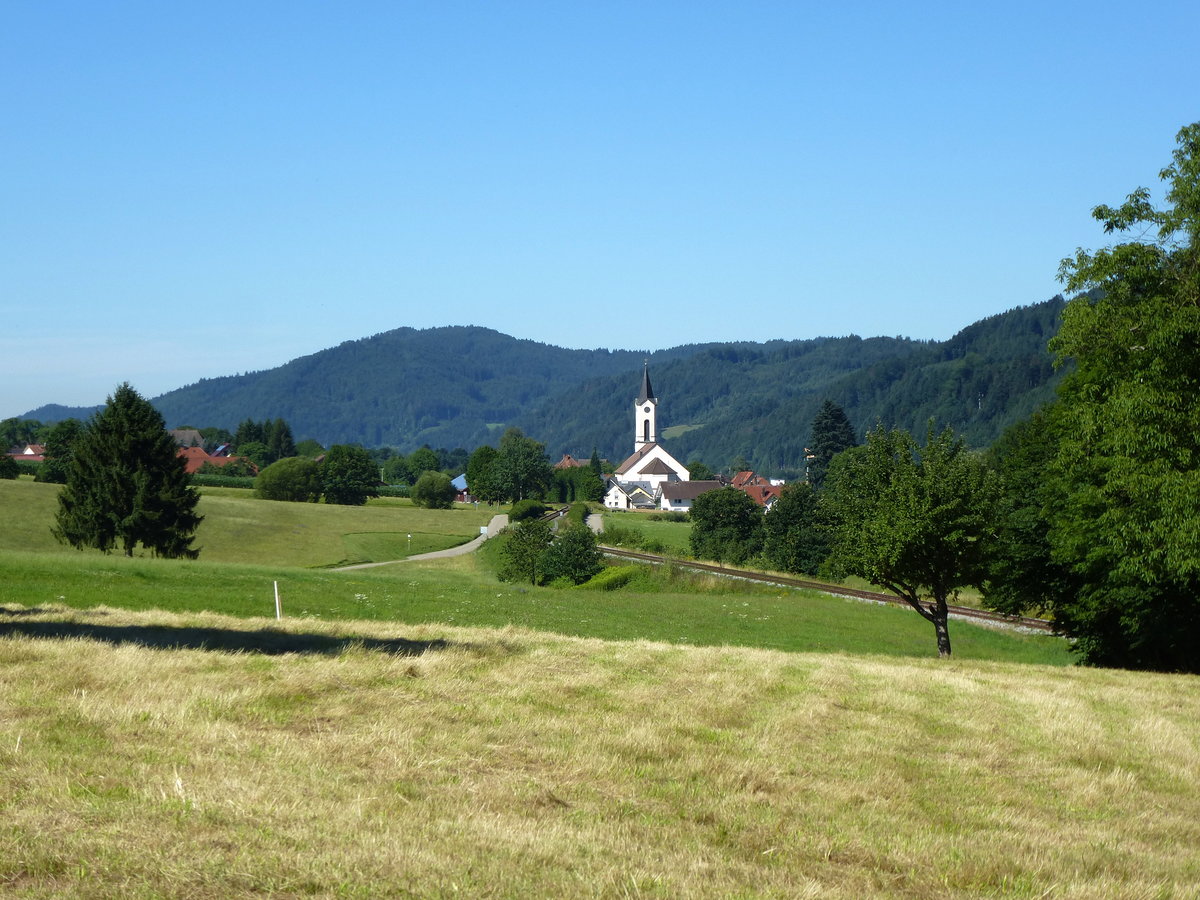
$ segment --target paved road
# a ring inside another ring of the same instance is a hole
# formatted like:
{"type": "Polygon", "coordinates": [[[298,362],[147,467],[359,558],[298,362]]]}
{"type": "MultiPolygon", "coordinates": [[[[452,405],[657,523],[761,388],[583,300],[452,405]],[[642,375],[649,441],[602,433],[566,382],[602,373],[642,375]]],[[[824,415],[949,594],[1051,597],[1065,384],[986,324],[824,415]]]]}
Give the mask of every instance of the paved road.
{"type": "Polygon", "coordinates": [[[474,551],[488,538],[495,536],[498,532],[508,524],[508,514],[501,514],[493,517],[488,525],[486,534],[482,533],[471,541],[448,549],[413,555],[399,560],[366,563],[337,567],[331,571],[345,571],[377,567],[417,560],[445,558],[466,554],[474,551]]]}

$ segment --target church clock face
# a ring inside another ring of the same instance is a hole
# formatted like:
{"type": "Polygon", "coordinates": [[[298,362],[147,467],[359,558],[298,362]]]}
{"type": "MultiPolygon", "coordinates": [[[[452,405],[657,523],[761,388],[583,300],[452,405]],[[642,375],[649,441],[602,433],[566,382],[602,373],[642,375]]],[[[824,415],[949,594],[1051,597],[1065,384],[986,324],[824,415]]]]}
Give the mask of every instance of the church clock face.
{"type": "Polygon", "coordinates": [[[643,411],[648,414],[649,414],[651,410],[651,406],[646,406],[643,411]]]}

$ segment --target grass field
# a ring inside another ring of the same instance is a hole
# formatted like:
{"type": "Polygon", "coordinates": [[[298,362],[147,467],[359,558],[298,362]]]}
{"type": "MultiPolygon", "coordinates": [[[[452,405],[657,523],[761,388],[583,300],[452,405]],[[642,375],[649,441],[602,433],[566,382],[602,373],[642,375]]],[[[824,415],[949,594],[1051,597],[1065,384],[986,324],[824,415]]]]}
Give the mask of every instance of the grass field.
{"type": "Polygon", "coordinates": [[[690,522],[674,522],[649,518],[654,514],[642,512],[606,510],[604,514],[605,527],[638,532],[648,539],[658,542],[665,548],[664,552],[678,556],[690,556],[690,522]]]}
{"type": "MultiPolygon", "coordinates": [[[[361,507],[264,501],[243,490],[228,488],[202,488],[198,510],[204,517],[195,539],[203,562],[252,563],[266,561],[283,566],[322,567],[340,564],[401,559],[410,555],[408,535],[412,534],[411,555],[448,548],[471,540],[490,519],[495,510],[462,506],[449,510],[432,511],[415,507],[407,500],[378,498],[361,507]]],[[[57,486],[22,479],[0,483],[0,549],[54,552],[62,549],[50,533],[57,502],[57,486]]]]}
{"type": "Polygon", "coordinates": [[[11,608],[0,619],[0,893],[7,897],[470,897],[1087,898],[1193,898],[1200,890],[1200,682],[1195,678],[1016,664],[572,639],[532,631],[389,623],[245,620],[209,615],[11,608]]]}
{"type": "Polygon", "coordinates": [[[670,565],[642,573],[623,591],[534,588],[496,582],[492,543],[480,554],[335,572],[332,563],[406,553],[470,539],[491,513],[469,509],[431,513],[392,500],[355,508],[261,502],[240,491],[204,491],[200,560],[180,561],[65,551],[49,535],[56,489],[24,480],[0,484],[0,895],[17,897],[405,896],[436,897],[1191,898],[1200,888],[1200,680],[1078,668],[1061,639],[952,622],[953,661],[937,660],[929,623],[902,609],[691,575],[670,565]],[[276,581],[286,615],[273,620],[276,581]]]}
{"type": "MultiPolygon", "coordinates": [[[[354,572],[330,572],[311,569],[363,555],[390,558],[412,529],[415,554],[431,536],[455,544],[472,537],[491,514],[485,510],[425,511],[397,501],[377,501],[363,508],[262,501],[235,489],[206,490],[202,497],[202,554],[197,562],[125,557],[64,549],[49,536],[56,488],[20,481],[0,483],[0,503],[24,510],[21,517],[0,516],[0,603],[47,604],[255,616],[274,614],[274,583],[278,581],[286,616],[363,619],[489,627],[513,625],[569,635],[617,640],[645,639],[695,645],[734,645],[794,651],[825,651],[923,656],[933,652],[932,628],[913,613],[843,600],[819,593],[770,590],[721,579],[694,579],[676,572],[645,588],[611,593],[526,587],[497,583],[486,555],[427,563],[413,562],[354,572]],[[19,550],[24,531],[31,549],[19,550]],[[248,557],[260,564],[238,562],[248,557]]],[[[955,652],[967,657],[1062,665],[1071,661],[1064,641],[954,622],[951,633],[955,652]]]]}

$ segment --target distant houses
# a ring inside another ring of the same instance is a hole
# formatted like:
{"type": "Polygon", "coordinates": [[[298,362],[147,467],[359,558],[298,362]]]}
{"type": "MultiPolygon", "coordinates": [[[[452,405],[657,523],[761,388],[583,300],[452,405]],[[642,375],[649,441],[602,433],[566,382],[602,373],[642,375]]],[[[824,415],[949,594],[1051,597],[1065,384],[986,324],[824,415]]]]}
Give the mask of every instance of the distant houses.
{"type": "Polygon", "coordinates": [[[219,468],[235,464],[244,464],[257,474],[257,466],[247,457],[228,455],[228,445],[221,445],[211,455],[203,449],[204,439],[200,432],[194,429],[176,429],[169,432],[178,447],[177,456],[185,460],[185,470],[187,474],[194,474],[206,465],[219,468]]]}
{"type": "Polygon", "coordinates": [[[44,462],[45,446],[41,444],[28,443],[24,445],[13,447],[8,450],[6,455],[18,461],[25,462],[44,462]]]}

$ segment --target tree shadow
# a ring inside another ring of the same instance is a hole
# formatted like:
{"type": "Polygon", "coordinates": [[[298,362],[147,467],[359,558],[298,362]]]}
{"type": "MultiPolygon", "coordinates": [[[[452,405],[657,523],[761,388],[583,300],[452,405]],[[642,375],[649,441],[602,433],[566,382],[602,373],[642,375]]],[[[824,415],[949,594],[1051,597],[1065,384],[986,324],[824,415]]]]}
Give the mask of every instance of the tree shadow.
{"type": "MultiPolygon", "coordinates": [[[[147,625],[115,626],[88,623],[31,621],[0,622],[0,636],[21,635],[38,639],[84,639],[104,642],[115,646],[135,645],[153,649],[189,649],[270,655],[297,654],[338,655],[354,647],[397,656],[419,656],[429,651],[449,649],[453,645],[444,639],[418,640],[336,636],[312,633],[293,633],[268,628],[255,630],[147,625]]],[[[3,610],[7,616],[14,616],[13,611],[3,610]]],[[[15,614],[28,615],[36,610],[15,614]]]]}

